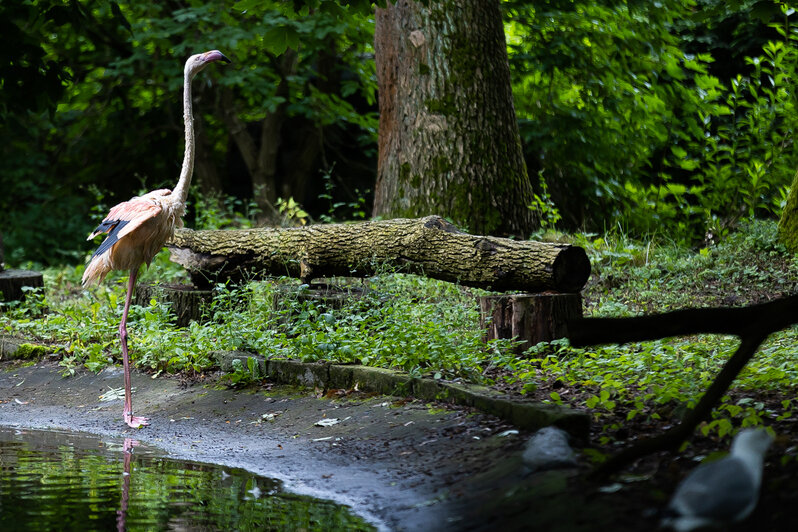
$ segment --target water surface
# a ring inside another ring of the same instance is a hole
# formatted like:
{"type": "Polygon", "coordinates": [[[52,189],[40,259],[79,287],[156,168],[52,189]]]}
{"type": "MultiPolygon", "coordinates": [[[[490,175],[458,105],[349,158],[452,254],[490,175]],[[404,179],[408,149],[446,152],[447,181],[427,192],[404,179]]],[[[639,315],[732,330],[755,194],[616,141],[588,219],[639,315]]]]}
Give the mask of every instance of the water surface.
{"type": "Polygon", "coordinates": [[[352,513],[350,508],[326,501],[282,491],[279,481],[219,466],[174,460],[158,454],[157,450],[130,439],[119,441],[97,439],[76,433],[20,430],[0,428],[0,530],[274,530],[375,530],[367,522],[352,513]]]}

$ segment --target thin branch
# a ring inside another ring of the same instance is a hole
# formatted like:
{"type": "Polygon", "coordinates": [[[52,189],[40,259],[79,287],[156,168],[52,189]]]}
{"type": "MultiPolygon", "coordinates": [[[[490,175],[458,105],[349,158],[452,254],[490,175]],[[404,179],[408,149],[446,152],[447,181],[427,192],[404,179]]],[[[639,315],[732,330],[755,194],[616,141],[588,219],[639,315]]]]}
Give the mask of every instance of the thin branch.
{"type": "Polygon", "coordinates": [[[590,476],[604,477],[613,473],[637,459],[658,451],[675,449],[692,435],[698,424],[709,418],[712,410],[722,397],[765,339],[772,333],[798,322],[798,294],[771,302],[742,308],[688,309],[657,315],[633,318],[594,318],[571,320],[568,325],[570,343],[578,347],[606,343],[622,343],[657,339],[666,337],[707,333],[735,335],[740,337],[741,343],[694,408],[688,411],[682,422],[659,436],[642,440],[613,456],[594,470],[590,476]]]}
{"type": "Polygon", "coordinates": [[[603,478],[617,471],[636,460],[655,452],[663,450],[676,450],[682,442],[690,438],[696,427],[704,420],[709,418],[711,411],[725,393],[731,384],[747,362],[751,359],[766,336],[751,336],[743,339],[735,354],[729,359],[710,387],[693,409],[688,410],[682,422],[656,437],[641,440],[631,446],[626,448],[598,466],[591,472],[591,476],[597,478],[603,478]]]}
{"type": "Polygon", "coordinates": [[[651,340],[668,337],[701,334],[721,334],[741,336],[756,329],[771,333],[798,322],[798,294],[770,302],[738,308],[686,309],[657,315],[629,318],[582,318],[569,321],[569,339],[572,346],[579,347],[609,343],[624,343],[651,340]]]}

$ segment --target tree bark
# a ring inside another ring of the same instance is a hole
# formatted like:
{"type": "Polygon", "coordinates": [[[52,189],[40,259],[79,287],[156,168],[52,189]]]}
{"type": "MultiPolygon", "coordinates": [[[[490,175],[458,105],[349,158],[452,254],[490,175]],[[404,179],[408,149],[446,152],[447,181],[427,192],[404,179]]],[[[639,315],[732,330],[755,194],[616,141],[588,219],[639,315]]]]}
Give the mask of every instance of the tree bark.
{"type": "Polygon", "coordinates": [[[515,347],[515,352],[520,355],[524,350],[541,342],[547,342],[568,336],[567,321],[582,318],[582,303],[580,294],[576,293],[563,294],[557,293],[537,294],[492,295],[480,297],[480,328],[486,331],[484,340],[501,339],[515,339],[518,343],[515,347]]]}
{"type": "Polygon", "coordinates": [[[375,44],[380,116],[378,144],[379,156],[374,215],[386,217],[412,217],[438,213],[477,234],[526,235],[536,227],[537,221],[529,206],[533,196],[522,153],[512,96],[506,46],[498,0],[479,0],[468,2],[453,0],[430,2],[426,8],[419,2],[401,0],[376,11],[375,44]]]}
{"type": "Polygon", "coordinates": [[[501,291],[505,290],[579,292],[590,275],[590,263],[583,248],[568,245],[521,241],[462,233],[440,217],[431,216],[423,219],[399,219],[351,224],[334,224],[278,229],[266,228],[219,231],[178,230],[168,244],[174,261],[188,269],[197,286],[229,279],[240,280],[266,275],[285,275],[302,278],[306,283],[312,278],[334,276],[363,277],[390,268],[465,285],[501,291]]]}
{"type": "Polygon", "coordinates": [[[790,252],[794,253],[798,252],[798,170],[793,179],[789,194],[778,225],[778,238],[787,248],[790,252]]]}

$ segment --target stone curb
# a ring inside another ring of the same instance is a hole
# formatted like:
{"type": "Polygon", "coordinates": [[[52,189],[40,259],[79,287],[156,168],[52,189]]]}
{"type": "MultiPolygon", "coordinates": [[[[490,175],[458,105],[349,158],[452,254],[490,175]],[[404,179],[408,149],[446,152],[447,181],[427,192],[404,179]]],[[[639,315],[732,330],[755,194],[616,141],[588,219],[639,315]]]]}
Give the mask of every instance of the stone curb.
{"type": "Polygon", "coordinates": [[[513,398],[484,386],[444,382],[426,378],[415,378],[401,371],[357,365],[344,365],[325,363],[304,363],[296,360],[276,359],[266,359],[261,355],[237,351],[220,351],[210,353],[224,372],[234,372],[233,361],[239,359],[246,369],[249,357],[257,361],[260,375],[280,383],[337,389],[357,388],[362,391],[370,391],[385,395],[409,396],[428,401],[437,400],[459,405],[472,407],[510,422],[521,429],[536,430],[552,424],[577,437],[587,439],[589,434],[590,414],[561,406],[513,398]]]}
{"type": "MultiPolygon", "coordinates": [[[[233,372],[233,360],[240,360],[245,369],[249,358],[254,358],[258,365],[259,375],[284,384],[319,387],[330,389],[350,389],[356,387],[360,390],[378,393],[383,395],[410,396],[427,401],[441,401],[459,405],[472,407],[505,420],[522,429],[535,430],[551,425],[561,428],[576,437],[587,439],[589,434],[590,414],[561,406],[514,398],[483,386],[448,382],[425,378],[415,378],[402,371],[358,365],[331,364],[326,362],[310,363],[284,359],[266,359],[261,355],[237,351],[217,351],[210,354],[222,371],[233,372]]],[[[0,338],[0,360],[27,360],[44,357],[50,351],[48,347],[12,338],[0,338]]]]}

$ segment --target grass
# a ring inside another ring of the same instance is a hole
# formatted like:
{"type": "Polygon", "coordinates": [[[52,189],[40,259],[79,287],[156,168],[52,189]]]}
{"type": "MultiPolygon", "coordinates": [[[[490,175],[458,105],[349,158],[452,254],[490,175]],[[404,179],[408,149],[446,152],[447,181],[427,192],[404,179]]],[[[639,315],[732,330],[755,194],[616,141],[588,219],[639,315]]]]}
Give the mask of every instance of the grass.
{"type": "MultiPolygon", "coordinates": [[[[704,336],[575,350],[565,339],[530,347],[521,358],[512,354],[512,341],[482,342],[476,291],[456,285],[387,271],[364,280],[337,280],[352,293],[342,308],[329,308],[302,296],[308,288],[291,279],[254,282],[239,287],[219,286],[204,323],[177,328],[167,307],[154,301],[145,307],[133,306],[129,327],[131,354],[137,367],[153,372],[204,372],[213,368],[212,351],[242,349],[271,357],[356,363],[402,369],[412,374],[492,385],[509,393],[591,409],[605,444],[623,436],[633,426],[645,431],[672,422],[702,394],[736,346],[735,338],[704,336]]],[[[614,233],[603,235],[556,235],[587,248],[595,271],[583,293],[586,316],[627,316],[692,306],[737,306],[769,300],[796,291],[798,265],[775,241],[775,223],[751,222],[712,247],[688,250],[656,237],[642,243],[614,233]]],[[[79,284],[83,266],[44,270],[46,295],[33,293],[23,305],[9,306],[0,315],[0,334],[35,339],[55,346],[66,374],[83,365],[95,372],[121,358],[116,334],[124,295],[125,275],[115,273],[99,288],[83,291],[79,284]]],[[[790,420],[798,373],[798,352],[795,348],[798,330],[791,328],[770,337],[701,430],[723,436],[736,426],[790,420]]],[[[162,254],[142,277],[143,282],[175,282],[184,274],[162,254]]],[[[239,367],[230,382],[245,382],[249,368],[239,367]]]]}

